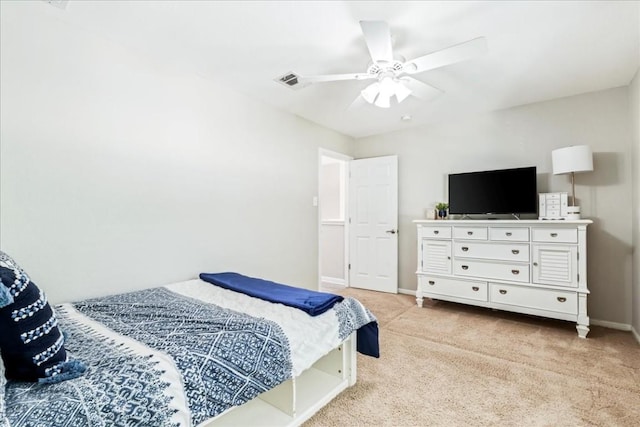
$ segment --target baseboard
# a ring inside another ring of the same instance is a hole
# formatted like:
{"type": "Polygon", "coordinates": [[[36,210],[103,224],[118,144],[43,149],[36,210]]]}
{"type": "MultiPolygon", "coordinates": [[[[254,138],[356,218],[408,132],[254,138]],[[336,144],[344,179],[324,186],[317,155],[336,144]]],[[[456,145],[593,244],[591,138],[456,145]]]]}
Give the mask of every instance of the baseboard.
{"type": "Polygon", "coordinates": [[[602,320],[594,319],[590,319],[590,324],[592,325],[606,327],[612,329],[620,330],[625,331],[631,331],[632,329],[631,325],[622,323],[606,321],[602,320]]]}
{"type": "Polygon", "coordinates": [[[321,277],[321,281],[326,283],[344,286],[346,285],[345,280],[345,279],[329,277],[321,277]]]}
{"type": "Polygon", "coordinates": [[[640,335],[632,325],[631,330],[631,331],[633,335],[638,343],[639,345],[640,343],[640,335]]]}
{"type": "Polygon", "coordinates": [[[416,290],[412,290],[408,289],[398,288],[398,293],[402,294],[411,295],[415,296],[416,294],[416,290]]]}

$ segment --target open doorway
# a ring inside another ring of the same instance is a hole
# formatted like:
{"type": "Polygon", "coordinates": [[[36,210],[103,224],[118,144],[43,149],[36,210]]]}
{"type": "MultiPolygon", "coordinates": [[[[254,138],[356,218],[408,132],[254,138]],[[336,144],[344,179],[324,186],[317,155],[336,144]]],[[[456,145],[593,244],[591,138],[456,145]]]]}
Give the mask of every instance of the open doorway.
{"type": "Polygon", "coordinates": [[[346,223],[348,204],[348,184],[349,162],[352,158],[345,155],[320,148],[319,155],[319,250],[319,290],[330,292],[348,287],[348,228],[346,223]]]}

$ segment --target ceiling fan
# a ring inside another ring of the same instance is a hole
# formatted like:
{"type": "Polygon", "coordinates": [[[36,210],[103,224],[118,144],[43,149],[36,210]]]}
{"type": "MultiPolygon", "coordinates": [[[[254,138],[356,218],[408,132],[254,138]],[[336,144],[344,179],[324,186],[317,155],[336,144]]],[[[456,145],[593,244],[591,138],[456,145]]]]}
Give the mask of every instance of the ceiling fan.
{"type": "Polygon", "coordinates": [[[376,81],[361,91],[361,97],[369,103],[382,108],[389,108],[391,104],[391,98],[395,96],[398,104],[411,95],[421,99],[431,99],[442,92],[438,89],[410,76],[416,74],[476,57],[487,52],[487,43],[484,37],[477,38],[407,61],[394,58],[390,32],[388,24],[383,21],[359,21],[371,57],[372,63],[364,73],[359,73],[307,76],[298,76],[291,74],[280,79],[282,83],[292,86],[296,84],[306,84],[346,80],[360,80],[375,79],[376,81]],[[290,81],[285,80],[288,76],[290,81]]]}

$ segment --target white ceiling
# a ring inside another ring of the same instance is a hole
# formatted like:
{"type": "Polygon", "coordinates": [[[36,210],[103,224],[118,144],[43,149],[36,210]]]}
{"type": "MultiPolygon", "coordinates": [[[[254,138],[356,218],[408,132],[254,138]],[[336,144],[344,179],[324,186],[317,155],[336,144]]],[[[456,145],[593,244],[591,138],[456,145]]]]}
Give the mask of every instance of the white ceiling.
{"type": "Polygon", "coordinates": [[[219,1],[70,1],[60,13],[60,18],[107,37],[167,66],[198,74],[261,101],[347,135],[357,138],[439,121],[455,119],[465,115],[627,85],[638,69],[640,54],[640,1],[483,1],[473,2],[451,1],[408,2],[392,1],[219,1]],[[444,91],[443,95],[428,103],[411,98],[384,110],[367,104],[357,109],[347,109],[369,81],[344,81],[316,84],[296,91],[275,82],[274,78],[291,71],[304,75],[365,72],[370,59],[359,25],[359,20],[383,20],[389,22],[394,42],[394,53],[410,59],[480,36],[486,37],[490,53],[482,57],[418,74],[413,76],[444,91]],[[402,115],[412,115],[411,122],[401,121],[402,115]]]}

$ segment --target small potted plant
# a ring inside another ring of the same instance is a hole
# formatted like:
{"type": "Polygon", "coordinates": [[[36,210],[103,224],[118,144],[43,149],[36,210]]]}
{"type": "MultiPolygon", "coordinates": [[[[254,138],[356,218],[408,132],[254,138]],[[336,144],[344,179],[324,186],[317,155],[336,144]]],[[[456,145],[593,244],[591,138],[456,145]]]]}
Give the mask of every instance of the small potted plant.
{"type": "Polygon", "coordinates": [[[438,217],[442,219],[444,219],[447,215],[448,204],[446,203],[441,202],[436,205],[436,209],[438,212],[438,217]]]}

